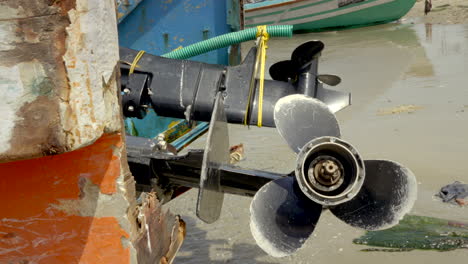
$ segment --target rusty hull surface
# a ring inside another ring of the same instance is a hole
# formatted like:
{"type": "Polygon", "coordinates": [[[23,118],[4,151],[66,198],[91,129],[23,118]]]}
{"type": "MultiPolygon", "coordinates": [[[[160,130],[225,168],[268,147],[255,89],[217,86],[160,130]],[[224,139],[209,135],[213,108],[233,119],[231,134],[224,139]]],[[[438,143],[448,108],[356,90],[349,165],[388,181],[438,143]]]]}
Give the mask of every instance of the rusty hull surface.
{"type": "Polygon", "coordinates": [[[148,194],[138,206],[135,197],[135,183],[127,165],[118,86],[118,51],[117,28],[114,0],[0,0],[0,163],[0,263],[171,263],[185,236],[185,226],[182,220],[161,208],[155,194],[148,194]]]}
{"type": "Polygon", "coordinates": [[[118,98],[115,71],[118,60],[118,45],[115,15],[113,10],[114,6],[113,0],[98,1],[84,0],[38,0],[34,1],[22,0],[15,1],[3,0],[0,4],[0,84],[2,106],[0,110],[3,119],[0,123],[0,162],[32,158],[67,152],[90,144],[102,136],[104,132],[117,132],[120,126],[119,109],[114,106],[118,104],[118,98]]]}
{"type": "Polygon", "coordinates": [[[0,190],[0,263],[167,263],[171,263],[185,236],[185,224],[177,217],[162,209],[154,193],[147,195],[140,206],[136,206],[134,182],[126,166],[122,166],[120,157],[124,150],[121,134],[106,135],[90,146],[64,154],[0,164],[1,183],[0,190]]]}

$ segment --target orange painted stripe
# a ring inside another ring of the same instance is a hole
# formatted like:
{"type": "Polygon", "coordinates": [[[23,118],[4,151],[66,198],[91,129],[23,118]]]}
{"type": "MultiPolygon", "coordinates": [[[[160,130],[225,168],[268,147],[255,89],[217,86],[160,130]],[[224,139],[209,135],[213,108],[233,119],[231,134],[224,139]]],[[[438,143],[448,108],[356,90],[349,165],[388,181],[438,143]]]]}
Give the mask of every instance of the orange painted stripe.
{"type": "Polygon", "coordinates": [[[124,247],[121,240],[130,236],[120,227],[116,218],[111,216],[98,218],[91,216],[70,215],[54,207],[61,200],[78,200],[87,195],[80,190],[80,179],[85,178],[97,185],[102,193],[110,195],[116,193],[116,181],[120,174],[120,159],[117,150],[122,147],[122,135],[106,135],[90,146],[71,152],[59,155],[40,158],[0,164],[0,263],[129,263],[130,256],[129,249],[124,247]]]}

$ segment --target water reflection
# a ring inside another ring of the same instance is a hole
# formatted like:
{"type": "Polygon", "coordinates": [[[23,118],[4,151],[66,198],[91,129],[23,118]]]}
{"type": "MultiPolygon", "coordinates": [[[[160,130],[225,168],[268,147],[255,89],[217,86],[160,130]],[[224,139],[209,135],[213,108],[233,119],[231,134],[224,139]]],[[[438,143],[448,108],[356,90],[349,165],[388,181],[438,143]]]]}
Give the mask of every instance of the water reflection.
{"type": "Polygon", "coordinates": [[[426,25],[425,23],[426,37],[426,41],[430,43],[432,42],[432,24],[428,23],[426,25]]]}

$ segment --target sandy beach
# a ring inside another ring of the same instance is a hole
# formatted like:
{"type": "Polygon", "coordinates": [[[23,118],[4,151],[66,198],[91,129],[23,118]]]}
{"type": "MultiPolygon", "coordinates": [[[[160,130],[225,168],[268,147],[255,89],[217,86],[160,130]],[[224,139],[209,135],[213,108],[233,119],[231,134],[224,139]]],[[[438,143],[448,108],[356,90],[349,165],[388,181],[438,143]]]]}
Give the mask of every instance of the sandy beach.
{"type": "Polygon", "coordinates": [[[414,19],[416,23],[444,24],[468,24],[468,1],[464,0],[432,0],[432,10],[426,15],[424,15],[424,10],[425,0],[418,0],[413,8],[402,20],[410,19],[414,19]]]}

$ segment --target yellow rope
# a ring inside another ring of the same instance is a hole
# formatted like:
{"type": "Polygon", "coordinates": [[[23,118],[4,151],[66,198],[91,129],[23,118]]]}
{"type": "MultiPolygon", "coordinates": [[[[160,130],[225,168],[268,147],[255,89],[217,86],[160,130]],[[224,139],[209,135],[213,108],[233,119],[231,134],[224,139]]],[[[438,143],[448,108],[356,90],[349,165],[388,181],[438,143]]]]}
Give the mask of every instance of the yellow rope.
{"type": "Polygon", "coordinates": [[[249,113],[251,102],[254,98],[252,98],[256,83],[255,82],[256,76],[257,78],[258,63],[260,59],[261,52],[259,52],[259,48],[257,48],[257,52],[256,57],[254,71],[252,75],[253,77],[250,84],[249,93],[246,107],[246,111],[244,117],[244,125],[249,126],[250,121],[249,117],[250,111],[249,113]]]}
{"type": "Polygon", "coordinates": [[[266,51],[268,48],[267,43],[269,39],[269,35],[267,31],[267,27],[264,25],[262,26],[258,26],[257,29],[257,35],[256,33],[257,38],[259,38],[260,66],[259,87],[259,100],[258,111],[257,126],[262,128],[263,99],[264,91],[265,63],[266,65],[266,51]]]}
{"type": "Polygon", "coordinates": [[[130,68],[129,75],[133,73],[136,67],[138,67],[137,62],[138,64],[138,62],[141,58],[145,52],[146,51],[140,50],[136,56],[135,57],[132,63],[131,64],[130,68]]]}

